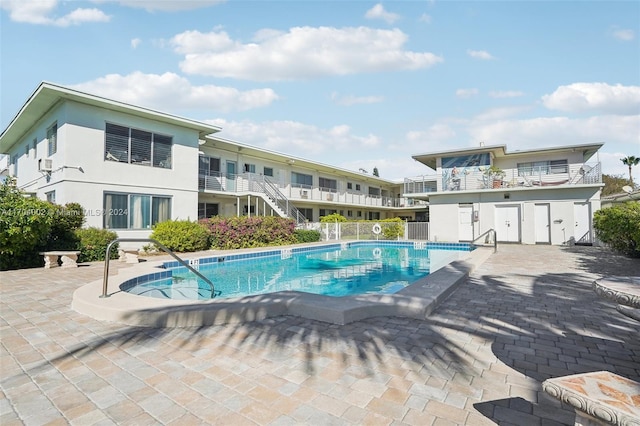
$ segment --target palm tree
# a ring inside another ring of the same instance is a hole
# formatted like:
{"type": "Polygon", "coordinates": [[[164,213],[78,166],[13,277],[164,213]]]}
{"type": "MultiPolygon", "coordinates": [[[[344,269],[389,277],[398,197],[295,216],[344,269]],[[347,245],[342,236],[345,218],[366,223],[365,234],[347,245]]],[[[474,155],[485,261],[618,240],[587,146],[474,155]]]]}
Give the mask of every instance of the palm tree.
{"type": "Polygon", "coordinates": [[[640,157],[630,156],[626,157],[621,159],[621,160],[624,164],[628,166],[629,170],[629,182],[631,187],[633,187],[632,168],[634,166],[638,165],[640,162],[640,157]]]}

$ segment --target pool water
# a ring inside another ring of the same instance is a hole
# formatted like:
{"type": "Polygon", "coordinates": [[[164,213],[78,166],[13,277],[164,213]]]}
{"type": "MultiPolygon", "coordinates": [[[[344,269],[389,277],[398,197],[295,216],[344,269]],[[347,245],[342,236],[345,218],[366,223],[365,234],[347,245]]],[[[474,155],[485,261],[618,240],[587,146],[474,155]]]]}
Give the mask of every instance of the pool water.
{"type": "MultiPolygon", "coordinates": [[[[286,291],[299,291],[337,297],[359,294],[378,293],[394,293],[426,276],[432,271],[458,258],[460,251],[415,248],[412,244],[387,245],[355,244],[329,247],[300,252],[282,251],[272,251],[273,255],[237,260],[227,260],[223,257],[207,263],[197,262],[197,269],[214,283],[216,291],[221,293],[215,298],[226,298],[286,291]]],[[[171,276],[122,286],[124,291],[144,296],[185,300],[203,300],[211,298],[211,292],[208,284],[184,267],[171,268],[171,276]]]]}

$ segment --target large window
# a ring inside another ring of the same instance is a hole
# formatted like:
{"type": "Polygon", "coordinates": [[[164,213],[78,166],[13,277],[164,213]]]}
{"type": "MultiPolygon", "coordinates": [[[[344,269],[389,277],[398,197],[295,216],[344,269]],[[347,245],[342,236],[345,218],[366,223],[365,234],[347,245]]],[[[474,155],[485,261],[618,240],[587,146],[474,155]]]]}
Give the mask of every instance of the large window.
{"type": "Polygon", "coordinates": [[[313,222],[313,209],[311,208],[299,208],[300,213],[304,216],[307,221],[312,222],[313,222]]]}
{"type": "Polygon", "coordinates": [[[57,123],[54,123],[52,126],[47,129],[47,142],[48,140],[47,147],[47,156],[51,156],[57,152],[57,123]]]}
{"type": "Polygon", "coordinates": [[[219,205],[216,203],[198,203],[198,219],[206,219],[210,218],[219,214],[219,205]]]}
{"type": "Polygon", "coordinates": [[[274,172],[273,168],[269,167],[264,167],[263,174],[266,176],[272,177],[274,176],[274,172]]]}
{"type": "Polygon", "coordinates": [[[220,176],[220,159],[218,158],[203,156],[199,156],[199,175],[212,176],[220,176]]]}
{"type": "Polygon", "coordinates": [[[469,167],[490,166],[490,153],[479,153],[464,156],[448,157],[443,157],[441,167],[446,169],[455,167],[462,169],[469,167]]]}
{"type": "Polygon", "coordinates": [[[170,219],[171,215],[171,198],[164,196],[156,196],[140,194],[105,193],[104,198],[104,228],[109,229],[149,229],[153,225],[170,219]]]}
{"type": "Polygon", "coordinates": [[[320,176],[319,181],[319,187],[324,190],[332,190],[336,191],[337,189],[337,181],[334,179],[325,178],[320,176]]]}
{"type": "Polygon", "coordinates": [[[245,163],[244,166],[244,172],[251,173],[255,173],[256,171],[256,166],[255,164],[245,163]]]}
{"type": "Polygon", "coordinates": [[[368,189],[368,192],[370,196],[380,196],[381,192],[380,188],[370,186],[368,189]]]}
{"type": "Polygon", "coordinates": [[[558,160],[544,161],[520,163],[517,164],[518,171],[518,175],[521,176],[556,174],[568,173],[568,160],[564,159],[565,160],[558,160]]]}
{"type": "Polygon", "coordinates": [[[137,129],[132,129],[127,127],[109,123],[106,123],[105,136],[105,160],[163,168],[171,168],[172,158],[172,137],[137,129]]]}
{"type": "Polygon", "coordinates": [[[292,186],[297,187],[311,187],[313,184],[313,179],[312,175],[308,175],[300,173],[295,172],[291,172],[291,182],[292,186]]]}

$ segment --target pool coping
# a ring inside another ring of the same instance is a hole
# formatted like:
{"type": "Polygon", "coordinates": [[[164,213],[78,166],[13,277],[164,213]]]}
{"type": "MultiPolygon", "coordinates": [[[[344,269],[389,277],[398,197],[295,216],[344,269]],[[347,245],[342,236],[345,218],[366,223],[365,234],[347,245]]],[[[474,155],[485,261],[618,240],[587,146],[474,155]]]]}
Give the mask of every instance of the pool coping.
{"type": "Polygon", "coordinates": [[[73,294],[72,309],[97,320],[110,321],[135,326],[158,327],[186,327],[248,322],[283,315],[292,315],[342,325],[368,318],[380,316],[393,316],[424,319],[463,282],[476,267],[481,265],[494,251],[486,247],[479,247],[470,252],[461,252],[463,257],[443,267],[396,293],[390,294],[371,294],[337,297],[292,291],[285,291],[260,295],[202,301],[190,301],[152,298],[128,293],[120,290],[120,285],[126,281],[146,273],[154,273],[165,261],[154,261],[141,263],[130,268],[120,270],[117,275],[110,276],[107,292],[110,296],[103,299],[98,296],[102,294],[102,280],[93,281],[77,289],[73,294]]]}

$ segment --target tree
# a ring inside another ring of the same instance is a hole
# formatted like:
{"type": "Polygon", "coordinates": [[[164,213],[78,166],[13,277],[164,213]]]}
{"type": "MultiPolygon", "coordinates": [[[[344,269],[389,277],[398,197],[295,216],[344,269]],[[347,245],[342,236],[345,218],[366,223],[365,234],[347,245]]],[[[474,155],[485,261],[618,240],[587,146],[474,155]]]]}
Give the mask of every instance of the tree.
{"type": "Polygon", "coordinates": [[[379,173],[377,167],[374,167],[373,170],[373,176],[379,177],[379,173]]]}
{"type": "Polygon", "coordinates": [[[621,160],[624,164],[628,166],[629,172],[629,183],[632,188],[633,186],[632,167],[638,165],[640,162],[640,157],[630,156],[626,157],[621,159],[621,160]]]}
{"type": "Polygon", "coordinates": [[[601,196],[605,196],[624,193],[622,187],[628,185],[628,180],[622,175],[612,175],[602,174],[602,180],[604,184],[601,196]]]}

